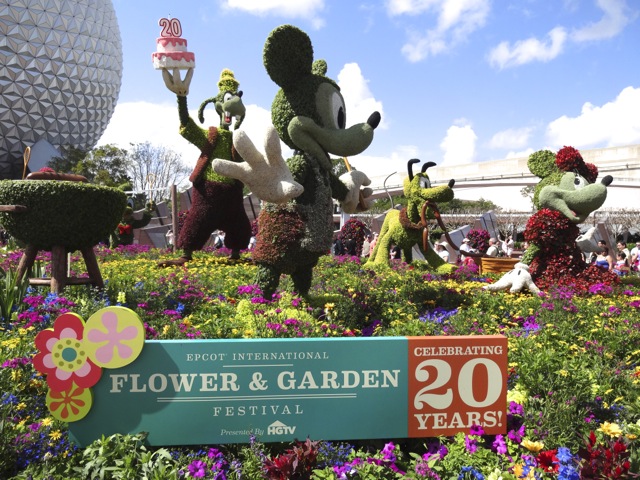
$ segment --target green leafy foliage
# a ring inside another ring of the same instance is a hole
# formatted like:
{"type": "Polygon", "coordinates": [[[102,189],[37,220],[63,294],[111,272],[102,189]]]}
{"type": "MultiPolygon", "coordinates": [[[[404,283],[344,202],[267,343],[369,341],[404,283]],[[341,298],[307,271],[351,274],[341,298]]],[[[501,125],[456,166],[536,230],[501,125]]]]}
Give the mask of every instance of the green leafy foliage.
{"type": "Polygon", "coordinates": [[[32,245],[41,250],[51,250],[51,246],[62,245],[71,251],[95,245],[108,236],[116,228],[126,204],[125,193],[115,188],[104,187],[78,182],[43,180],[18,181],[6,180],[0,182],[0,204],[27,206],[27,212],[0,212],[0,222],[9,233],[24,244],[32,245]]]}
{"type": "Polygon", "coordinates": [[[0,267],[0,314],[2,321],[10,321],[14,307],[16,306],[21,302],[25,295],[29,284],[29,279],[26,274],[19,282],[15,272],[11,269],[5,270],[0,267]]]}

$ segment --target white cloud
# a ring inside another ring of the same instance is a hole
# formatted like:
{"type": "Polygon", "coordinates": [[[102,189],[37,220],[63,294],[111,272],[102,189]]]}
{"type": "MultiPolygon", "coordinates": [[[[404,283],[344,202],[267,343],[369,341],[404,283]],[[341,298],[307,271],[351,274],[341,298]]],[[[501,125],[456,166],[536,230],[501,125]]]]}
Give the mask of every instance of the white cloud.
{"type": "Polygon", "coordinates": [[[388,14],[393,16],[402,15],[416,15],[437,7],[441,2],[443,0],[387,0],[386,5],[388,14]]]}
{"type": "Polygon", "coordinates": [[[386,187],[401,185],[404,177],[407,171],[407,163],[409,159],[415,158],[419,158],[418,148],[407,144],[406,146],[398,146],[394,152],[388,157],[378,157],[370,156],[365,153],[349,159],[351,165],[358,170],[363,171],[370,179],[372,183],[372,188],[381,188],[386,180],[386,187]]]}
{"type": "Polygon", "coordinates": [[[439,146],[443,152],[443,162],[439,165],[449,167],[455,165],[463,165],[473,162],[475,155],[475,149],[477,137],[471,126],[467,125],[453,125],[448,129],[445,137],[439,146]]]}
{"type": "Polygon", "coordinates": [[[591,23],[581,28],[574,30],[571,34],[571,40],[578,42],[592,41],[611,38],[620,33],[636,14],[632,14],[627,7],[625,0],[597,0],[597,5],[604,11],[604,15],[599,21],[591,23]]]}
{"type": "Polygon", "coordinates": [[[509,151],[504,158],[506,159],[519,158],[529,157],[535,150],[532,148],[527,148],[527,149],[520,151],[509,151]]]}
{"type": "Polygon", "coordinates": [[[551,122],[547,128],[546,135],[549,143],[558,148],[564,145],[569,145],[579,148],[591,147],[593,148],[640,143],[640,88],[628,87],[620,92],[616,99],[599,107],[587,102],[583,105],[580,115],[573,117],[563,116],[551,122]]]}
{"type": "Polygon", "coordinates": [[[512,47],[508,41],[502,42],[491,51],[488,56],[489,63],[493,66],[502,69],[521,65],[536,61],[547,62],[557,57],[562,51],[567,39],[567,33],[563,27],[557,27],[548,32],[548,40],[542,41],[533,37],[515,42],[512,47]]]}
{"type": "Polygon", "coordinates": [[[386,129],[388,124],[385,120],[382,102],[375,99],[368,86],[368,81],[363,76],[360,68],[357,63],[350,63],[345,65],[339,73],[337,78],[340,89],[346,103],[347,119],[347,127],[357,123],[361,123],[365,122],[373,112],[378,111],[382,118],[379,129],[386,129]]]}
{"type": "MultiPolygon", "coordinates": [[[[97,145],[112,144],[127,149],[130,143],[138,143],[149,142],[155,145],[162,145],[180,154],[185,165],[194,166],[200,153],[198,149],[182,137],[179,133],[179,124],[178,111],[175,104],[155,104],[147,102],[127,102],[117,104],[114,113],[106,130],[97,145]]],[[[241,127],[249,136],[259,150],[263,151],[263,140],[265,136],[267,127],[272,124],[269,111],[255,105],[248,105],[246,117],[241,127]]],[[[205,111],[203,128],[219,125],[219,118],[212,106],[205,111]]],[[[290,155],[288,147],[283,145],[283,154],[285,158],[290,155]]],[[[196,110],[190,112],[191,116],[198,123],[196,110]]]]}
{"type": "MultiPolygon", "coordinates": [[[[488,58],[490,64],[501,69],[523,65],[531,62],[538,61],[546,62],[552,60],[562,53],[567,42],[578,43],[608,39],[617,35],[639,15],[638,11],[631,10],[627,4],[627,0],[595,0],[596,4],[604,13],[603,17],[598,21],[590,23],[582,27],[573,29],[569,35],[565,27],[557,26],[548,33],[548,39],[542,41],[534,37],[516,42],[512,45],[506,41],[502,42],[490,51],[488,58]]],[[[577,10],[578,6],[574,0],[565,0],[565,8],[569,10],[577,10]]]]}
{"type": "Polygon", "coordinates": [[[525,147],[527,145],[534,128],[528,127],[518,129],[514,128],[501,131],[493,135],[489,143],[489,148],[496,149],[517,149],[525,147]]]}
{"type": "Polygon", "coordinates": [[[325,22],[318,14],[325,8],[325,0],[227,0],[222,1],[223,8],[241,10],[248,13],[260,16],[269,15],[275,15],[290,18],[300,18],[310,20],[316,29],[321,28],[325,22]]]}
{"type": "Polygon", "coordinates": [[[402,48],[402,52],[410,62],[417,62],[431,55],[436,55],[446,51],[465,41],[476,30],[484,25],[490,10],[490,0],[392,0],[387,2],[387,11],[390,16],[407,15],[418,15],[430,12],[436,13],[438,18],[435,27],[424,32],[409,31],[409,40],[402,48]]]}

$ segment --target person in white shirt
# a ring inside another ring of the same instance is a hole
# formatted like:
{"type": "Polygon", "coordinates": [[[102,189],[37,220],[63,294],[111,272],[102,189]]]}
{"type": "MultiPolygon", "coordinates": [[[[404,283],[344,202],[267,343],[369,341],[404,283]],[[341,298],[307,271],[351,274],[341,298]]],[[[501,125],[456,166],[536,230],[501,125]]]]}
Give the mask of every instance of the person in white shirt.
{"type": "Polygon", "coordinates": [[[630,267],[632,271],[636,271],[640,270],[640,242],[636,242],[636,246],[632,248],[630,252],[630,267]]]}
{"type": "Polygon", "coordinates": [[[501,241],[502,250],[504,251],[506,257],[511,257],[513,253],[514,246],[514,242],[511,236],[508,236],[506,239],[501,241]]]}
{"type": "Polygon", "coordinates": [[[445,262],[449,262],[449,253],[441,243],[437,242],[435,245],[435,250],[438,254],[445,262]]]}
{"type": "Polygon", "coordinates": [[[618,241],[616,247],[617,247],[617,251],[622,252],[624,253],[627,260],[630,260],[630,256],[631,256],[629,249],[627,248],[625,243],[621,241],[618,241]]]}
{"type": "Polygon", "coordinates": [[[490,257],[497,257],[499,252],[497,245],[497,241],[496,238],[492,237],[489,240],[489,246],[486,252],[486,255],[490,257]]]}

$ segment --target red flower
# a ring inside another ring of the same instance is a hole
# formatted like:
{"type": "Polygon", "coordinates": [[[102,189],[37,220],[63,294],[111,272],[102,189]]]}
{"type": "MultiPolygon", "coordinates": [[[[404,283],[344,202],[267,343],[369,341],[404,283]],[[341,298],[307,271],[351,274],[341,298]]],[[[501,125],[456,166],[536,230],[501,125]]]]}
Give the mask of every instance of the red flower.
{"type": "Polygon", "coordinates": [[[557,472],[559,469],[559,461],[556,455],[557,453],[557,449],[541,451],[536,458],[539,465],[545,472],[557,472]]]}
{"type": "Polygon", "coordinates": [[[590,183],[594,183],[598,175],[598,170],[596,166],[589,163],[585,163],[579,151],[572,147],[565,146],[556,153],[556,164],[560,170],[567,172],[575,171],[580,175],[586,179],[590,183]]]}
{"type": "Polygon", "coordinates": [[[132,230],[132,225],[128,224],[119,224],[118,226],[118,230],[120,235],[126,234],[127,235],[131,234],[132,230]]]}
{"type": "Polygon", "coordinates": [[[571,146],[565,146],[557,152],[556,157],[556,164],[560,170],[566,172],[570,172],[579,169],[583,164],[584,166],[584,161],[579,151],[571,146]]]}
{"type": "Polygon", "coordinates": [[[77,387],[88,388],[96,384],[100,378],[102,370],[88,358],[88,350],[83,340],[84,322],[78,315],[71,313],[66,313],[57,318],[54,324],[54,328],[41,331],[35,338],[35,344],[39,351],[33,358],[33,364],[36,369],[47,376],[47,383],[52,391],[61,392],[70,391],[74,383],[77,387]]]}

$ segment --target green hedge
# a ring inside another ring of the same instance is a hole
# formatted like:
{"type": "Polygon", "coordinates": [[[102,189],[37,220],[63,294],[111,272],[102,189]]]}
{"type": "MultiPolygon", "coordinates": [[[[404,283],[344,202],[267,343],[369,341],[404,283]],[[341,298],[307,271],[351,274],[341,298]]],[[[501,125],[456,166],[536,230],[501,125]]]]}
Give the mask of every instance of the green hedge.
{"type": "Polygon", "coordinates": [[[0,223],[14,238],[23,243],[37,246],[39,250],[51,250],[51,246],[62,245],[71,251],[94,245],[107,238],[118,225],[126,204],[126,195],[118,189],[77,182],[46,180],[0,180],[0,205],[25,205],[29,210],[21,213],[6,212],[0,213],[0,223]]]}

